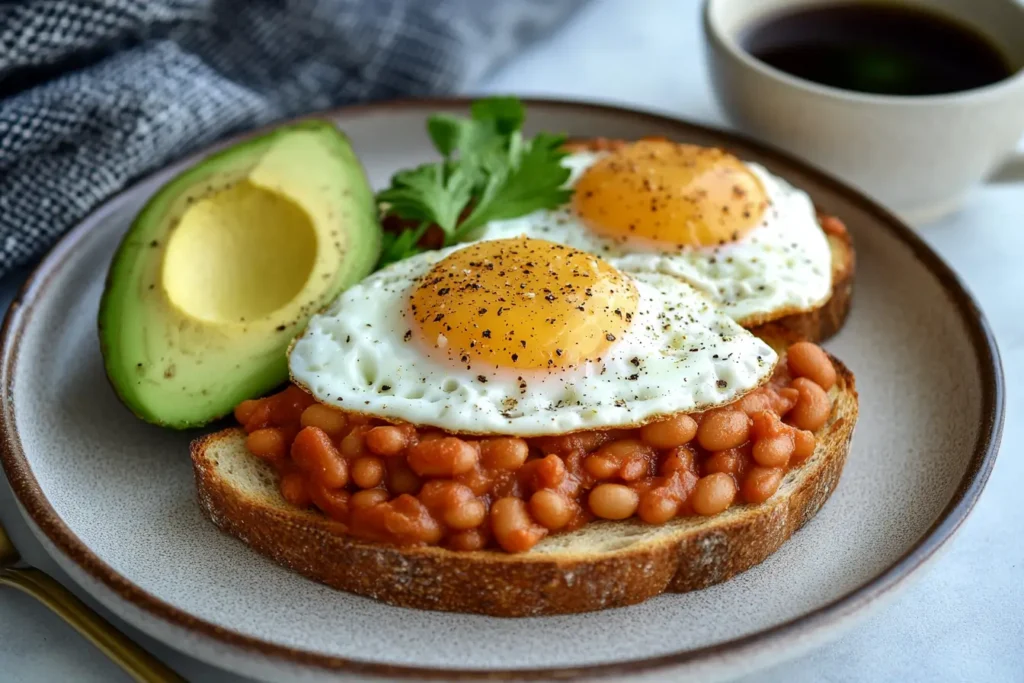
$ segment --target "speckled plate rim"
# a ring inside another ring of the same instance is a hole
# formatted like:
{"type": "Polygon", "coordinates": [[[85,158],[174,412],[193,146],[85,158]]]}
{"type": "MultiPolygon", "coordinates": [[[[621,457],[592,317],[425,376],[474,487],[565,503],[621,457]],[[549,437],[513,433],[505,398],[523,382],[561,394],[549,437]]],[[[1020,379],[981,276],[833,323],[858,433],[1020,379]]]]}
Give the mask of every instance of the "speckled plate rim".
{"type": "MultiPolygon", "coordinates": [[[[140,588],[103,561],[65,523],[43,493],[20,442],[14,419],[13,381],[24,317],[47,292],[48,282],[87,233],[110,216],[121,199],[149,179],[145,177],[101,206],[61,239],[32,273],[10,305],[0,332],[0,460],[18,501],[30,519],[69,560],[123,599],[155,617],[199,635],[286,663],[360,675],[453,680],[500,678],[507,679],[572,678],[635,675],[673,667],[727,660],[737,661],[765,650],[793,646],[835,626],[892,591],[926,562],[953,535],[974,507],[994,467],[1004,420],[1005,387],[998,348],[989,325],[977,303],[952,269],[910,228],[889,211],[829,175],[780,150],[738,134],[651,113],[603,104],[540,98],[522,98],[527,107],[609,115],[647,123],[677,137],[695,133],[720,139],[723,146],[738,144],[799,170],[868,213],[876,223],[910,248],[917,260],[938,279],[959,315],[976,353],[982,384],[981,424],[968,466],[950,502],[926,533],[901,557],[869,581],[826,605],[776,626],[718,644],[652,657],[579,667],[500,670],[456,670],[402,666],[342,658],[275,644],[199,619],[140,588]]],[[[308,115],[332,118],[397,111],[468,107],[470,97],[401,100],[352,106],[308,115]]],[[[192,164],[217,149],[285,123],[278,122],[215,144],[182,160],[192,164]]]]}

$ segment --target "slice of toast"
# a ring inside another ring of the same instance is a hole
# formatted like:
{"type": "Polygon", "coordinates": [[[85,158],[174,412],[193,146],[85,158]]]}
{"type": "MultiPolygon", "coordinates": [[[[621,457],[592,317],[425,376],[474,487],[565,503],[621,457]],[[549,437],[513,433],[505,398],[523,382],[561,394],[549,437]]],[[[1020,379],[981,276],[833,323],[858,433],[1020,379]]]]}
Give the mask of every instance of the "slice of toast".
{"type": "Polygon", "coordinates": [[[776,495],[761,505],[737,505],[715,516],[678,518],[663,525],[647,525],[637,520],[591,522],[576,531],[547,537],[527,553],[513,554],[497,551],[456,552],[438,547],[403,548],[357,541],[343,535],[344,526],[315,511],[295,509],[279,494],[275,470],[246,451],[242,429],[227,429],[196,440],[191,449],[200,506],[218,527],[283,565],[332,587],[405,607],[516,617],[584,612],[637,603],[664,592],[683,592],[708,587],[762,562],[818,511],[838,484],[859,410],[853,374],[833,357],[839,380],[830,393],[834,405],[828,422],[817,434],[817,448],[809,460],[787,474],[776,495]]]}
{"type": "MultiPolygon", "coordinates": [[[[794,341],[805,340],[817,343],[834,335],[842,326],[850,309],[855,269],[855,253],[852,239],[841,223],[820,211],[818,217],[829,243],[832,259],[832,292],[830,298],[814,310],[787,314],[783,312],[780,317],[761,316],[739,322],[763,339],[782,338],[794,341]]],[[[605,138],[572,139],[563,146],[570,151],[613,151],[629,143],[629,141],[605,138]]]]}

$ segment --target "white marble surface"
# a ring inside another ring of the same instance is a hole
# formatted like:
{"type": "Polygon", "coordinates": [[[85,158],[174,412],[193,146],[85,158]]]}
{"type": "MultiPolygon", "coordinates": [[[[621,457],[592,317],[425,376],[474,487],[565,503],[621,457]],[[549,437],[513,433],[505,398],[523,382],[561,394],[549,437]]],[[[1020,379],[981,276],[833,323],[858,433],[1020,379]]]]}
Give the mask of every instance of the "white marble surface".
{"type": "MultiPolygon", "coordinates": [[[[750,679],[760,681],[1024,681],[1024,543],[1019,532],[1024,526],[1024,510],[1019,493],[1024,483],[1024,426],[1019,419],[1024,406],[1024,186],[980,187],[959,214],[921,229],[921,234],[961,274],[989,317],[1000,345],[1007,383],[1007,417],[1001,454],[988,487],[974,512],[942,556],[888,606],[868,616],[836,642],[750,679]]],[[[475,91],[520,93],[620,103],[711,124],[725,125],[709,90],[696,0],[596,0],[555,36],[480,84],[475,91]]],[[[117,681],[128,679],[53,615],[24,596],[0,588],[0,681],[117,681]]],[[[28,559],[66,583],[66,579],[30,539],[13,506],[6,482],[0,485],[0,518],[28,559]]],[[[236,682],[241,680],[174,652],[120,623],[127,632],[190,680],[236,682]]],[[[0,280],[0,305],[5,307],[24,274],[0,280]]]]}

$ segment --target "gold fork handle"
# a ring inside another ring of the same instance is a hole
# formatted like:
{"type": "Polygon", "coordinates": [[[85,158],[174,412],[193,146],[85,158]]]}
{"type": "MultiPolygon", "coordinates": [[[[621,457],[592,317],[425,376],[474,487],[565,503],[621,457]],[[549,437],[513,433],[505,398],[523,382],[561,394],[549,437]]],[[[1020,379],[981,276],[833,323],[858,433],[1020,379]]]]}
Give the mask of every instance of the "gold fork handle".
{"type": "Polygon", "coordinates": [[[183,682],[184,680],[93,611],[59,583],[38,569],[0,569],[0,585],[8,585],[34,597],[83,635],[135,680],[146,683],[168,683],[183,682]]]}

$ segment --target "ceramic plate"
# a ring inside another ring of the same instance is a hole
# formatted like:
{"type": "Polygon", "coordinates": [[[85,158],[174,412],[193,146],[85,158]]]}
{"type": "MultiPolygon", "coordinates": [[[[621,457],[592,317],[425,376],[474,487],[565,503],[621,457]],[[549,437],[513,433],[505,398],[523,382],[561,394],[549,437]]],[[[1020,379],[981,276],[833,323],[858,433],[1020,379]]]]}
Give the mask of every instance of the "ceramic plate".
{"type": "MultiPolygon", "coordinates": [[[[585,136],[635,137],[661,135],[698,144],[726,146],[745,159],[758,161],[808,191],[821,208],[846,220],[856,242],[858,265],[853,311],[842,332],[826,345],[857,374],[861,415],[842,482],[817,517],[765,563],[723,584],[693,594],[660,596],[644,604],[586,615],[512,620],[400,609],[331,590],[271,563],[207,522],[195,500],[186,435],[145,425],[122,408],[105,380],[96,333],[97,306],[111,254],[136,211],[160,183],[199,157],[190,158],[119,195],[70,233],[44,261],[9,312],[2,345],[2,417],[6,440],[3,464],[30,524],[62,566],[103,604],[143,630],[190,654],[262,678],[400,675],[420,677],[659,675],[670,669],[717,678],[751,669],[821,641],[906,580],[948,540],[974,504],[993,465],[1002,418],[1003,392],[997,349],[981,313],[949,268],[896,218],[839,183],[777,152],[736,136],[657,116],[599,106],[534,100],[528,104],[528,127],[585,136]]],[[[465,111],[464,100],[395,103],[346,109],[329,114],[351,137],[375,186],[385,184],[393,171],[432,157],[424,117],[436,110],[465,111]]]]}

